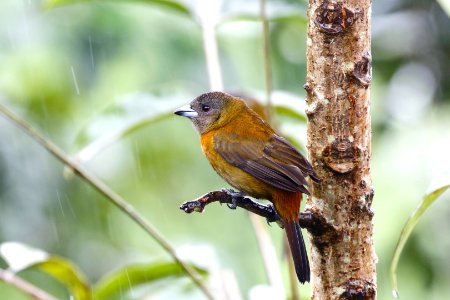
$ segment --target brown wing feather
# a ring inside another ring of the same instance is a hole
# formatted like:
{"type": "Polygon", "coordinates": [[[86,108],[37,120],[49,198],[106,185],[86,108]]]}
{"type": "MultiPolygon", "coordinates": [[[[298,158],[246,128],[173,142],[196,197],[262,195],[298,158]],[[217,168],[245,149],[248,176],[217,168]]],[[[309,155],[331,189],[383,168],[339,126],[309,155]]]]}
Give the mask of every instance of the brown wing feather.
{"type": "Polygon", "coordinates": [[[217,133],[214,137],[214,149],[229,163],[254,176],[264,182],[280,189],[293,192],[300,192],[308,194],[306,176],[310,176],[314,180],[318,179],[311,166],[305,158],[282,138],[274,134],[266,141],[262,141],[256,138],[243,138],[234,133],[232,138],[217,133]]]}
{"type": "Polygon", "coordinates": [[[309,176],[313,181],[318,182],[319,180],[318,176],[313,169],[311,165],[305,157],[299,152],[284,138],[274,134],[266,145],[264,149],[266,154],[271,157],[281,157],[284,162],[288,161],[300,169],[304,176],[309,176]]]}

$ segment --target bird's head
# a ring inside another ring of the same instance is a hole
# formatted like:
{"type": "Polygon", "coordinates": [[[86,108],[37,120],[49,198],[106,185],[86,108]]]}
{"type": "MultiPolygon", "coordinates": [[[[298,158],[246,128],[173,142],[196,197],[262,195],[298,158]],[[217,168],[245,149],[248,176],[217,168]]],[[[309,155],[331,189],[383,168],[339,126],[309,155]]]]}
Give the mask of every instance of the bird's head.
{"type": "Polygon", "coordinates": [[[180,108],[174,112],[175,114],[189,118],[192,122],[199,133],[203,134],[213,129],[223,126],[232,120],[246,106],[245,102],[241,99],[222,92],[210,92],[201,95],[194,99],[190,104],[180,108]]]}

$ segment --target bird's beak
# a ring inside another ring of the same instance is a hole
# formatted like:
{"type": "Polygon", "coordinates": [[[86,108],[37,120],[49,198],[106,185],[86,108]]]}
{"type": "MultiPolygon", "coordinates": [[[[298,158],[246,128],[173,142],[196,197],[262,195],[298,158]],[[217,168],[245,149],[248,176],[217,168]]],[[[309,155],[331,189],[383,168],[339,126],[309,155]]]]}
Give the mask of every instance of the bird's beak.
{"type": "Polygon", "coordinates": [[[174,112],[174,114],[181,116],[187,117],[190,118],[194,118],[198,117],[198,113],[195,110],[191,109],[189,105],[187,105],[182,107],[181,107],[174,112]]]}

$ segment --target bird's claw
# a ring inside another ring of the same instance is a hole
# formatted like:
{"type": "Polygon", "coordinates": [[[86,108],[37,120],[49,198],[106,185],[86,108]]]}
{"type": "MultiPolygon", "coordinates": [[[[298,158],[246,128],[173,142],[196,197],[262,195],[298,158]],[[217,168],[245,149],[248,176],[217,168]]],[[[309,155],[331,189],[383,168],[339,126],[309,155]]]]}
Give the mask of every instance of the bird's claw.
{"type": "Polygon", "coordinates": [[[229,209],[236,209],[238,205],[237,204],[239,198],[243,198],[245,195],[245,193],[241,192],[237,192],[232,189],[224,188],[221,190],[231,196],[231,203],[226,203],[229,209]]]}
{"type": "MultiPolygon", "coordinates": [[[[269,215],[267,218],[266,216],[266,221],[269,226],[271,226],[271,222],[272,224],[273,220],[272,221],[269,215]]],[[[268,211],[270,209],[274,211],[275,211],[274,206],[272,204],[268,204],[267,207],[268,211]]]]}
{"type": "Polygon", "coordinates": [[[269,212],[266,218],[266,222],[270,227],[273,222],[278,222],[280,218],[273,204],[268,204],[265,210],[268,212],[269,212]]]}
{"type": "Polygon", "coordinates": [[[234,198],[232,198],[232,202],[231,204],[229,203],[226,204],[229,209],[233,209],[233,210],[237,208],[237,200],[234,198]]]}

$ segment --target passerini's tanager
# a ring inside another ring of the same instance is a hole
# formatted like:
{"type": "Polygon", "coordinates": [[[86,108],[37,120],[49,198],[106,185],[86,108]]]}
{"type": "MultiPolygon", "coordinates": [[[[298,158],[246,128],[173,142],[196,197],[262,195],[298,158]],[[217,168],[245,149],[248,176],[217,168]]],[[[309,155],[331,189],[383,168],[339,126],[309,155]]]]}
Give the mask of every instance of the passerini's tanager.
{"type": "Polygon", "coordinates": [[[195,99],[188,105],[177,110],[175,114],[189,118],[200,135],[202,149],[215,171],[232,186],[251,197],[266,199],[272,202],[284,225],[292,255],[298,279],[302,283],[310,280],[310,269],[306,250],[299,223],[299,211],[303,193],[308,194],[306,176],[315,181],[320,180],[307,159],[283,138],[276,133],[261,117],[248,107],[245,102],[241,99],[222,92],[210,92],[201,95],[195,99]]]}

